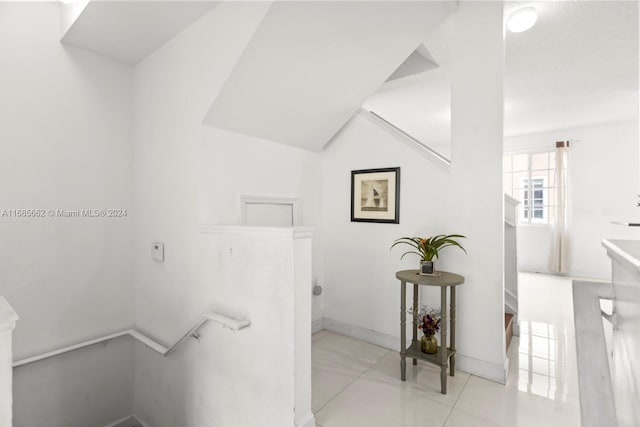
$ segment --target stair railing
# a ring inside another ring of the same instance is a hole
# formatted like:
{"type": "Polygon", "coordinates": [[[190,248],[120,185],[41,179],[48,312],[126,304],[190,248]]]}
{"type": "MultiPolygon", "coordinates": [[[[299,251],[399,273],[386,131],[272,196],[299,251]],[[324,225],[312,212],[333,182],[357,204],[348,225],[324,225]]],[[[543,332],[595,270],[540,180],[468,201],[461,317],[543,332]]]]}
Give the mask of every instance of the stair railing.
{"type": "Polygon", "coordinates": [[[135,329],[128,329],[99,337],[37,355],[14,361],[12,366],[15,368],[57,356],[62,354],[80,349],[126,336],[130,336],[161,355],[165,357],[173,353],[186,342],[189,338],[193,338],[199,341],[200,337],[199,331],[204,325],[210,321],[218,323],[227,328],[237,331],[249,327],[251,323],[247,318],[239,320],[220,313],[213,312],[206,314],[177,341],[170,347],[165,346],[147,335],[135,329]]]}

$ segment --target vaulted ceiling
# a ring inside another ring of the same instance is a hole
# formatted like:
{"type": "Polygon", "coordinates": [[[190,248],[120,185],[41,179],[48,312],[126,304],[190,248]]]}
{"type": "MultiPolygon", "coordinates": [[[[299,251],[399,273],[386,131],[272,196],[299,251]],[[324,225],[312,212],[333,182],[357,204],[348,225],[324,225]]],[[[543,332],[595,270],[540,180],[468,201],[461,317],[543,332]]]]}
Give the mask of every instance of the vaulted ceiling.
{"type": "MultiPolygon", "coordinates": [[[[553,2],[505,2],[505,17],[518,8],[525,6],[535,6],[539,15],[536,25],[526,33],[505,33],[505,136],[513,136],[638,118],[638,6],[637,2],[575,1],[553,2]]],[[[413,136],[447,154],[449,149],[450,121],[450,99],[449,80],[451,63],[449,45],[451,25],[450,20],[437,28],[424,43],[439,67],[423,73],[388,82],[365,102],[364,107],[381,115],[413,136]]]]}
{"type": "Polygon", "coordinates": [[[63,5],[63,29],[62,42],[71,45],[87,49],[129,65],[135,65],[186,27],[221,3],[221,0],[175,1],[159,1],[139,0],[131,1],[77,0],[69,5],[63,5]]]}
{"type": "Polygon", "coordinates": [[[273,4],[205,118],[205,124],[315,151],[319,151],[359,108],[369,95],[377,90],[398,67],[420,44],[422,40],[456,8],[454,2],[278,2],[273,4]]]}
{"type": "MultiPolygon", "coordinates": [[[[220,92],[212,95],[211,109],[203,114],[204,124],[316,151],[320,150],[361,106],[376,112],[408,133],[447,154],[450,130],[450,121],[451,19],[456,6],[454,1],[363,2],[359,1],[330,2],[320,1],[296,2],[281,1],[273,3],[220,92]]],[[[636,2],[574,1],[544,2],[505,2],[505,17],[522,5],[533,5],[540,12],[537,24],[528,32],[505,35],[505,135],[515,135],[638,118],[638,6],[636,2]]],[[[201,16],[215,8],[219,1],[125,1],[82,0],[65,7],[75,19],[63,36],[63,42],[87,48],[125,63],[134,65],[201,16]]]]}

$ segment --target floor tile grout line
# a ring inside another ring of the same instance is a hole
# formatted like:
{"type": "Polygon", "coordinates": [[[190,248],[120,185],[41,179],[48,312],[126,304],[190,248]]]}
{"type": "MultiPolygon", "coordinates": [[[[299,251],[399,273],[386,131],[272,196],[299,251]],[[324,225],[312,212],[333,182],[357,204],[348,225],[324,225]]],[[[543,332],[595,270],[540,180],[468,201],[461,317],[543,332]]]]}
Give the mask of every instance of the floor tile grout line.
{"type": "MultiPolygon", "coordinates": [[[[330,399],[323,405],[314,413],[314,416],[330,403],[334,400],[348,388],[364,375],[376,364],[384,357],[386,356],[386,354],[382,356],[377,360],[377,361],[372,364],[364,371],[350,382],[330,399]]],[[[390,350],[386,349],[389,351],[393,351],[394,350],[390,350]]]]}
{"type": "Polygon", "coordinates": [[[506,427],[502,424],[500,424],[493,422],[495,421],[488,420],[484,418],[481,416],[472,414],[464,410],[460,409],[455,409],[458,411],[470,417],[478,419],[483,421],[484,422],[496,427],[506,427]]]}
{"type": "Polygon", "coordinates": [[[472,374],[469,374],[469,375],[463,386],[454,403],[451,407],[451,409],[448,415],[443,424],[443,427],[445,427],[447,424],[450,418],[453,413],[453,411],[457,409],[456,406],[458,402],[468,383],[472,376],[472,374]]]}
{"type": "MultiPolygon", "coordinates": [[[[455,407],[455,404],[460,397],[460,395],[466,386],[472,374],[467,373],[463,371],[459,372],[463,372],[469,376],[466,381],[461,391],[453,405],[449,405],[449,404],[441,401],[429,396],[428,394],[424,394],[416,390],[410,389],[406,389],[407,392],[428,400],[439,405],[448,407],[452,409],[455,407]]],[[[373,366],[372,364],[371,368],[367,369],[363,374],[364,376],[373,366]]],[[[391,351],[395,353],[395,350],[389,350],[391,351]]],[[[382,359],[381,358],[376,364],[382,359]]]]}
{"type": "Polygon", "coordinates": [[[442,427],[445,427],[447,424],[455,408],[454,407],[450,407],[449,410],[449,412],[447,416],[442,425],[442,427]]]}
{"type": "MultiPolygon", "coordinates": [[[[454,405],[452,412],[455,410],[463,413],[468,416],[478,419],[497,427],[506,427],[501,424],[498,424],[479,415],[473,414],[461,409],[456,406],[472,377],[476,377],[485,380],[481,377],[476,376],[478,375],[469,374],[468,378],[454,405]]],[[[506,383],[502,386],[506,387],[506,383]]],[[[448,423],[449,418],[448,416],[447,421],[448,423]]],[[[445,425],[446,427],[446,422],[445,425]]]]}
{"type": "MultiPolygon", "coordinates": [[[[580,398],[573,393],[575,362],[573,355],[575,335],[567,333],[571,328],[571,319],[557,319],[552,321],[541,317],[539,322],[557,325],[558,332],[547,333],[543,328],[539,332],[529,328],[519,337],[520,341],[533,340],[534,344],[528,351],[520,351],[517,339],[508,357],[512,361],[508,381],[509,387],[505,384],[505,399],[509,400],[509,392],[535,403],[550,400],[564,400],[561,396],[567,397],[567,402],[575,407],[580,398]],[[562,346],[560,350],[556,349],[553,353],[541,352],[533,355],[533,350],[540,343],[544,349],[547,344],[551,346],[562,346]],[[541,394],[536,394],[536,388],[542,384],[541,394]],[[555,391],[549,386],[549,381],[554,382],[555,391]],[[526,384],[527,388],[520,389],[519,384],[526,384]],[[552,391],[555,398],[546,394],[552,391]],[[526,372],[530,377],[521,375],[526,372]]],[[[488,426],[503,427],[511,421],[501,417],[495,417],[489,412],[478,411],[472,404],[476,393],[485,389],[477,387],[484,378],[478,376],[473,382],[470,374],[462,383],[457,383],[462,386],[460,392],[445,404],[450,407],[449,411],[442,411],[441,415],[445,425],[458,421],[464,422],[468,415],[471,425],[476,418],[476,423],[486,422],[488,426]]],[[[386,360],[382,376],[378,377],[380,363],[387,358],[394,362],[395,350],[393,354],[387,353],[374,363],[361,365],[362,373],[354,372],[346,379],[348,383],[332,395],[330,400],[317,411],[325,410],[329,403],[338,400],[338,407],[347,397],[351,398],[355,389],[360,390],[362,384],[368,382],[372,375],[381,379],[385,383],[398,384],[398,377],[391,374],[396,372],[390,368],[396,365],[386,360]],[[345,397],[339,398],[351,385],[355,387],[345,397]],[[353,385],[360,380],[359,385],[353,385]],[[389,382],[394,377],[395,381],[389,382]]],[[[327,342],[326,334],[318,344],[321,346],[327,342]]],[[[536,322],[536,317],[530,315],[527,320],[536,322]]],[[[333,413],[336,404],[326,411],[333,413]]],[[[415,390],[422,395],[422,386],[415,390]]],[[[361,342],[355,337],[339,334],[361,342]]],[[[493,393],[499,390],[488,388],[493,393]]],[[[434,396],[423,396],[431,400],[434,396]]],[[[444,404],[435,399],[435,403],[444,404]]]]}
{"type": "MultiPolygon", "coordinates": [[[[430,400],[430,401],[443,406],[450,407],[451,409],[455,408],[455,404],[456,404],[458,399],[459,399],[462,392],[471,378],[472,374],[466,373],[468,377],[461,391],[453,405],[448,404],[431,397],[428,395],[420,393],[416,390],[409,389],[405,390],[410,393],[415,394],[423,398],[430,400]]],[[[369,367],[361,376],[365,375],[368,371],[384,357],[387,355],[381,357],[378,361],[369,367]]],[[[388,350],[394,353],[397,352],[394,350],[388,350]]],[[[459,372],[464,372],[463,370],[459,372]]]]}
{"type": "Polygon", "coordinates": [[[467,386],[473,374],[467,374],[469,375],[455,401],[453,405],[453,408],[456,408],[456,406],[459,400],[467,386]]]}

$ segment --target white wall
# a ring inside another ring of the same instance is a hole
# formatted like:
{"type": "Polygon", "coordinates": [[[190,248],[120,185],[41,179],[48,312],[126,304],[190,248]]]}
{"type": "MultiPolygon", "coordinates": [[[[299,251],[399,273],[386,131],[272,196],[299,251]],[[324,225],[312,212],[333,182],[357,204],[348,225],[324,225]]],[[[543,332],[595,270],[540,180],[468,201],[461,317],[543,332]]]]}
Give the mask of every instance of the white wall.
{"type": "MultiPolygon", "coordinates": [[[[203,127],[202,120],[270,4],[234,2],[222,4],[148,57],[136,67],[134,88],[135,128],[134,148],[135,230],[136,326],[167,343],[175,342],[212,304],[225,300],[216,291],[218,283],[205,276],[204,270],[220,268],[220,260],[204,258],[199,226],[203,222],[239,223],[241,194],[301,197],[303,224],[311,226],[320,194],[317,173],[320,163],[309,153],[272,143],[203,127]],[[165,242],[165,263],[151,261],[149,250],[152,241],[165,242]]],[[[225,338],[224,331],[205,336],[202,344],[168,359],[159,359],[143,349],[136,350],[136,414],[153,426],[200,425],[258,425],[261,414],[271,420],[283,413],[279,390],[287,379],[268,372],[268,365],[276,366],[279,362],[271,356],[257,362],[256,367],[234,364],[239,353],[253,356],[267,345],[269,331],[280,326],[273,324],[263,330],[259,324],[253,331],[268,335],[253,343],[240,338],[225,338]]],[[[261,294],[251,287],[244,295],[252,308],[261,294]]]]}
{"type": "Polygon", "coordinates": [[[63,427],[105,426],[117,420],[133,414],[134,403],[134,350],[136,346],[143,347],[127,337],[68,353],[61,356],[22,366],[14,369],[14,420],[13,427],[32,427],[36,426],[63,427]]]}
{"type": "MultiPolygon", "coordinates": [[[[503,257],[502,176],[502,80],[503,66],[502,7],[500,3],[461,3],[454,22],[454,61],[452,83],[452,166],[449,172],[430,162],[381,128],[359,115],[350,121],[323,152],[323,221],[326,291],[324,314],[332,326],[354,331],[396,349],[399,330],[400,286],[394,275],[397,270],[417,267],[417,259],[398,260],[402,251],[388,252],[393,240],[402,236],[421,236],[445,233],[460,233],[469,237],[464,243],[468,256],[454,250],[443,252],[437,268],[457,272],[466,277],[466,282],[459,290],[458,333],[459,367],[499,381],[505,381],[502,270],[503,257]],[[400,224],[350,223],[350,170],[401,166],[400,224]]],[[[430,304],[438,306],[438,300],[429,300],[430,304]]]]}
{"type": "MultiPolygon", "coordinates": [[[[131,210],[132,159],[131,140],[131,69],[86,51],[59,44],[60,19],[58,3],[1,2],[0,7],[0,94],[0,143],[2,147],[0,162],[1,209],[46,209],[70,209],[87,208],[100,209],[119,208],[131,210]]],[[[20,358],[130,326],[133,322],[131,243],[131,218],[16,218],[0,216],[0,294],[5,296],[21,317],[14,336],[14,358],[20,358]]],[[[40,383],[43,387],[29,387],[24,375],[18,374],[15,379],[15,403],[18,408],[27,400],[33,406],[46,395],[58,393],[51,383],[40,383]]],[[[77,406],[75,416],[86,421],[86,425],[100,423],[91,415],[95,408],[88,406],[77,406]]],[[[111,376],[105,367],[102,380],[110,378],[116,394],[126,393],[127,383],[118,383],[123,377],[111,376]]],[[[65,363],[61,358],[38,368],[43,376],[52,375],[65,363]]],[[[21,411],[15,415],[15,425],[24,425],[21,411]]],[[[128,407],[115,405],[113,411],[127,411],[128,407]]],[[[48,425],[57,425],[58,420],[52,415],[48,425]]],[[[104,399],[109,394],[101,390],[104,399]]]]}
{"type": "MultiPolygon", "coordinates": [[[[505,152],[518,152],[554,150],[556,140],[571,140],[569,177],[571,189],[570,208],[570,276],[606,279],[611,277],[611,265],[600,243],[603,238],[635,239],[640,237],[640,230],[611,224],[611,221],[640,221],[640,208],[636,207],[637,198],[638,154],[638,125],[636,121],[606,124],[523,136],[505,138],[505,152]]],[[[523,225],[518,227],[518,254],[520,270],[548,272],[548,262],[550,254],[552,233],[550,225],[523,225]]]]}
{"type": "MultiPolygon", "coordinates": [[[[207,224],[241,224],[241,195],[252,195],[299,198],[300,225],[316,225],[316,231],[313,241],[313,277],[319,284],[323,284],[322,251],[320,233],[318,229],[320,212],[321,172],[320,159],[318,154],[289,146],[209,127],[204,127],[201,159],[202,181],[200,200],[201,222],[207,224]]],[[[323,296],[313,298],[313,320],[321,319],[323,296]]]]}

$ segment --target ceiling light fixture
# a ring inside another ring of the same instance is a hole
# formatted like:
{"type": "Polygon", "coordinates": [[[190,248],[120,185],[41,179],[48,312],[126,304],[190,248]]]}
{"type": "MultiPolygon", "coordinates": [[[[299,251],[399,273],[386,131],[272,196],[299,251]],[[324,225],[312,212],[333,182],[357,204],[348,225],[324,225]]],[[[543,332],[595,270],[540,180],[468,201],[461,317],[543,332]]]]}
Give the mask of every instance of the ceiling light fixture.
{"type": "Polygon", "coordinates": [[[518,33],[523,32],[529,29],[536,23],[538,16],[536,10],[532,7],[526,7],[517,10],[510,15],[508,19],[507,26],[510,32],[514,33],[518,33]]]}

